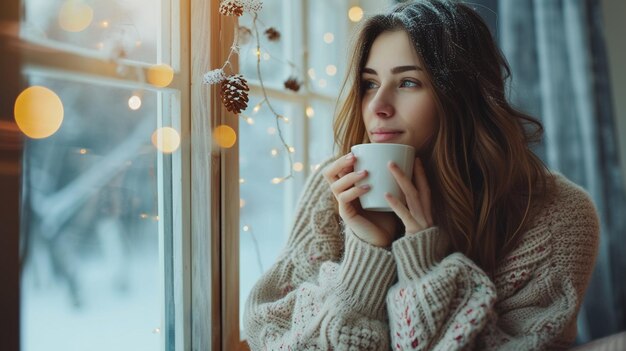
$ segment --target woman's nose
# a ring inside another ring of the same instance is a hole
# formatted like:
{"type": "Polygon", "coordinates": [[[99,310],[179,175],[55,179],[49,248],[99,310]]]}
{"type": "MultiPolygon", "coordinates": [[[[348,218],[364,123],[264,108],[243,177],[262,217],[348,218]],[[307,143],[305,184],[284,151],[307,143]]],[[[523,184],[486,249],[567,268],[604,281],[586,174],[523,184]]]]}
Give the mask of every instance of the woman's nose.
{"type": "Polygon", "coordinates": [[[377,116],[381,118],[388,118],[393,116],[395,112],[393,105],[391,102],[391,97],[387,91],[386,93],[383,89],[379,89],[373,99],[370,103],[370,108],[373,113],[377,116]]]}

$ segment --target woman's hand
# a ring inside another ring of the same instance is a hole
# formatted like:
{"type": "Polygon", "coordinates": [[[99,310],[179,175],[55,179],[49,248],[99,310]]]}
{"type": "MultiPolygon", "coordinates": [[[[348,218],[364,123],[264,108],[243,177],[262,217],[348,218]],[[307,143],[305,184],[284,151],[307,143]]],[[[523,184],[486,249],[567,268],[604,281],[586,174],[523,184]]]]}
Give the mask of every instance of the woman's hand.
{"type": "Polygon", "coordinates": [[[339,213],[346,225],[351,228],[356,235],[363,240],[373,245],[383,247],[391,246],[397,232],[397,218],[392,212],[377,212],[367,211],[367,219],[363,214],[364,210],[360,207],[359,197],[369,191],[371,187],[369,185],[355,186],[355,183],[367,177],[368,173],[364,171],[360,173],[354,172],[354,165],[356,158],[351,152],[330,164],[324,171],[323,176],[329,184],[334,195],[338,202],[339,213]]]}
{"type": "Polygon", "coordinates": [[[415,185],[411,181],[400,169],[396,164],[390,162],[388,167],[405,196],[407,205],[405,205],[389,193],[385,194],[386,199],[390,206],[401,220],[405,227],[405,235],[409,234],[413,234],[433,226],[431,207],[431,194],[430,190],[422,163],[420,159],[416,158],[414,164],[414,179],[415,185]]]}

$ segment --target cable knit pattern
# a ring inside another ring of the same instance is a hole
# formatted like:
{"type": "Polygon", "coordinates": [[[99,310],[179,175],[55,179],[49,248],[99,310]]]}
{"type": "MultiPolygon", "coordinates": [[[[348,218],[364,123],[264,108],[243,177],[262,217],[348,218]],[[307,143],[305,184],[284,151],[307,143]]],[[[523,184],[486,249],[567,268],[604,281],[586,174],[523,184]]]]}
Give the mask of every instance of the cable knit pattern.
{"type": "Polygon", "coordinates": [[[594,265],[598,245],[599,225],[596,210],[588,194],[581,188],[558,173],[554,173],[558,189],[553,199],[544,205],[516,249],[500,261],[492,280],[464,254],[448,252],[449,240],[436,226],[395,240],[390,249],[378,248],[363,241],[343,225],[336,211],[335,200],[319,170],[307,181],[290,237],[278,260],[258,281],[247,300],[244,313],[244,327],[251,350],[531,350],[568,348],[576,336],[576,317],[594,265]]]}

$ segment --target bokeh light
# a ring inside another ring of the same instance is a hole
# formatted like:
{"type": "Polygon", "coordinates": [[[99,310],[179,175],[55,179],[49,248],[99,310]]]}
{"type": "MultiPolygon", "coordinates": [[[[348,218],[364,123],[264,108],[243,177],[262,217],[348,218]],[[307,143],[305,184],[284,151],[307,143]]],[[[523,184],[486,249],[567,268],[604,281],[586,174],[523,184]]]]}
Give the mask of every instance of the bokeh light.
{"type": "Polygon", "coordinates": [[[334,65],[327,65],[326,67],[326,71],[327,75],[332,76],[336,75],[337,71],[337,67],[334,65]]]}
{"type": "Polygon", "coordinates": [[[130,97],[128,101],[128,105],[131,110],[138,110],[141,106],[142,102],[140,97],[136,95],[134,95],[130,97]]]}
{"type": "Polygon", "coordinates": [[[14,117],[19,128],[24,134],[33,139],[39,139],[48,137],[55,133],[60,127],[63,121],[64,115],[64,109],[61,100],[56,93],[46,87],[40,86],[33,86],[22,91],[15,101],[14,110],[14,117]]]}
{"type": "Polygon", "coordinates": [[[312,108],[314,107],[308,106],[306,109],[306,116],[310,118],[314,117],[315,113],[314,109],[312,108]]]}
{"type": "Polygon", "coordinates": [[[213,137],[218,146],[225,148],[230,148],[236,143],[237,137],[236,133],[230,126],[224,125],[220,125],[214,129],[213,133],[213,137]]]}
{"type": "Polygon", "coordinates": [[[93,9],[81,0],[68,0],[64,2],[59,11],[58,18],[59,24],[62,29],[69,32],[80,32],[87,28],[91,23],[93,19],[93,9]]]}
{"type": "Polygon", "coordinates": [[[301,172],[302,171],[304,167],[302,163],[300,162],[296,162],[293,166],[293,170],[297,172],[301,172]]]}
{"type": "Polygon", "coordinates": [[[362,8],[358,6],[354,6],[349,9],[349,14],[348,12],[349,19],[353,22],[359,22],[363,17],[363,12],[362,8]]]}
{"type": "Polygon", "coordinates": [[[164,153],[172,153],[179,148],[181,139],[179,133],[174,129],[170,127],[163,127],[157,129],[152,135],[152,142],[155,147],[160,151],[164,153]]]}
{"type": "Polygon", "coordinates": [[[174,70],[169,65],[165,64],[158,64],[150,67],[147,72],[147,81],[151,84],[157,87],[166,87],[172,82],[174,75],[174,70]]]}
{"type": "Polygon", "coordinates": [[[329,32],[328,32],[324,34],[323,39],[325,43],[329,44],[333,42],[334,40],[334,34],[329,32]]]}

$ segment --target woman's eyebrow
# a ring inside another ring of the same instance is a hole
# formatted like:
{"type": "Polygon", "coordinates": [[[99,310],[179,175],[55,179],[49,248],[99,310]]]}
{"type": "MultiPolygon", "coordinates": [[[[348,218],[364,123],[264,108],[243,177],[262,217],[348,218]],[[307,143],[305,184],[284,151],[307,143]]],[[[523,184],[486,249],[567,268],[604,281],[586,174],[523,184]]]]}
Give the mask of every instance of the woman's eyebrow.
{"type": "MultiPolygon", "coordinates": [[[[391,69],[391,73],[393,74],[397,74],[402,73],[408,71],[416,70],[417,71],[422,71],[422,68],[421,68],[417,66],[410,65],[406,65],[408,66],[398,66],[391,69]]],[[[377,73],[374,69],[366,67],[362,69],[362,73],[367,73],[375,75],[377,75],[377,73]]]]}

